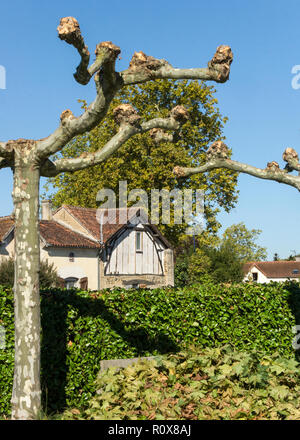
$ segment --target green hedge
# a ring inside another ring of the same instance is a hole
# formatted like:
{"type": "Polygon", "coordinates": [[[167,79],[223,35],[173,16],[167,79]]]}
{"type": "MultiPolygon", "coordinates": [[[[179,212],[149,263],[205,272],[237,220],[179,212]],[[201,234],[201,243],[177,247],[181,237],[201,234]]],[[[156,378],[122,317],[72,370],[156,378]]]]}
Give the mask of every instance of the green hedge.
{"type": "MultiPolygon", "coordinates": [[[[292,346],[292,327],[300,321],[300,285],[295,283],[273,284],[266,285],[247,284],[228,286],[216,286],[209,284],[181,289],[126,290],[120,289],[112,291],[91,292],[59,290],[42,292],[42,355],[41,359],[44,408],[48,411],[60,411],[65,407],[79,406],[86,407],[95,390],[95,380],[101,359],[123,358],[175,352],[192,344],[204,347],[217,347],[228,343],[240,351],[260,350],[270,355],[275,351],[287,357],[293,357],[295,352],[292,346]]],[[[0,325],[4,325],[6,332],[6,348],[0,351],[0,414],[9,413],[13,371],[13,304],[12,293],[8,289],[0,288],[0,325]]]]}

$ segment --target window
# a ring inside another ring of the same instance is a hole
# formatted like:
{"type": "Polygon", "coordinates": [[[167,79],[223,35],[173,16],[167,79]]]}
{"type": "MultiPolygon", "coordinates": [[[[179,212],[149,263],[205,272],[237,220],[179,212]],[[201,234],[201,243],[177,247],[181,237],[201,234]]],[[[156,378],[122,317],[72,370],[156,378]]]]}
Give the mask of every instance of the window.
{"type": "Polygon", "coordinates": [[[299,270],[297,269],[295,269],[291,272],[294,274],[299,274],[299,270]]]}
{"type": "Polygon", "coordinates": [[[142,232],[138,231],[136,231],[136,251],[138,252],[142,252],[142,232]]]}
{"type": "Polygon", "coordinates": [[[69,255],[69,262],[74,262],[74,260],[75,256],[73,252],[70,252],[69,255]]]}
{"type": "Polygon", "coordinates": [[[78,279],[74,277],[70,277],[66,279],[65,280],[65,285],[66,289],[71,289],[76,287],[76,282],[77,284],[78,279]]]}
{"type": "Polygon", "coordinates": [[[252,278],[254,282],[257,282],[258,278],[258,274],[259,273],[256,272],[252,273],[252,278]]]}

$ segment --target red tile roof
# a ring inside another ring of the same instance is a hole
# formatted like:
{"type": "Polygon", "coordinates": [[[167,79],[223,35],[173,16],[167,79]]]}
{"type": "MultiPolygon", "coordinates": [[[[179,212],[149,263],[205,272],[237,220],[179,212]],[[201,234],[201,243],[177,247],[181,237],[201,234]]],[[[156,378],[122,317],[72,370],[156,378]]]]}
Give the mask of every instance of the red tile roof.
{"type": "MultiPolygon", "coordinates": [[[[99,244],[96,242],[87,238],[80,234],[75,232],[60,224],[52,220],[48,221],[42,220],[40,223],[40,232],[41,236],[47,244],[52,246],[67,247],[99,248],[99,244]]],[[[0,217],[0,242],[2,241],[9,231],[13,229],[14,225],[13,217],[10,216],[6,217],[0,217]]]]}
{"type": "MultiPolygon", "coordinates": [[[[131,219],[132,219],[141,208],[137,207],[127,208],[103,209],[76,207],[68,205],[63,205],[62,208],[66,209],[94,238],[100,241],[100,231],[101,215],[103,211],[104,219],[108,219],[103,223],[102,230],[103,237],[102,238],[104,244],[131,219]]],[[[171,245],[155,225],[148,224],[148,226],[161,240],[167,247],[171,248],[171,245]]]]}
{"type": "Polygon", "coordinates": [[[250,271],[253,266],[254,266],[264,274],[268,278],[300,278],[300,262],[296,261],[272,261],[270,262],[248,262],[243,265],[243,271],[245,275],[250,271]],[[293,271],[298,271],[297,273],[293,273],[293,271]]]}
{"type": "Polygon", "coordinates": [[[47,244],[51,246],[66,247],[72,247],[95,248],[99,248],[100,244],[96,242],[85,237],[79,233],[75,232],[64,226],[52,220],[40,220],[40,231],[41,237],[45,240],[47,244]]]}
{"type": "MultiPolygon", "coordinates": [[[[69,247],[99,248],[100,244],[100,217],[101,211],[91,208],[86,208],[64,205],[61,207],[65,209],[87,230],[87,234],[94,238],[94,240],[89,238],[78,232],[54,220],[40,220],[40,233],[43,240],[50,246],[69,247]]],[[[116,217],[114,224],[112,221],[113,210],[108,211],[104,209],[104,220],[108,217],[109,221],[104,222],[102,227],[103,243],[105,243],[117,232],[124,226],[124,220],[119,217],[127,211],[127,218],[129,217],[128,208],[115,210],[116,217]]],[[[0,242],[7,233],[13,228],[14,224],[13,217],[0,217],[0,242]]],[[[159,231],[155,225],[147,225],[164,242],[167,247],[172,247],[159,231]]],[[[133,208],[130,212],[131,219],[139,208],[133,208]]]]}
{"type": "Polygon", "coordinates": [[[9,231],[13,228],[14,224],[14,221],[12,216],[7,216],[5,217],[0,217],[0,242],[2,241],[9,231]]]}
{"type": "MultiPolygon", "coordinates": [[[[95,239],[100,240],[100,211],[95,208],[88,208],[76,207],[68,205],[61,206],[66,209],[72,216],[76,218],[79,222],[95,239]]],[[[126,209],[127,211],[127,219],[128,217],[128,208],[115,209],[115,218],[113,218],[113,210],[103,210],[105,224],[103,221],[102,231],[104,244],[109,239],[119,230],[124,226],[123,218],[119,216],[122,212],[125,218],[126,209]],[[120,225],[119,221],[123,222],[120,225]],[[106,217],[108,220],[107,222],[106,217]]],[[[136,208],[131,211],[132,217],[139,208],[136,208]]]]}

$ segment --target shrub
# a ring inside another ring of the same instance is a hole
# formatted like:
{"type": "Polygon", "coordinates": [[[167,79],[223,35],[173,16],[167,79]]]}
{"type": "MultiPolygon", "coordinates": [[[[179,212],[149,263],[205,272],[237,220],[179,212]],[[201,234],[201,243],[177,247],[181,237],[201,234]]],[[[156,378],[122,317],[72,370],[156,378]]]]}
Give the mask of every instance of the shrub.
{"type": "MultiPolygon", "coordinates": [[[[52,262],[51,264],[47,261],[41,261],[40,266],[40,285],[42,289],[45,289],[53,287],[57,287],[60,285],[59,278],[56,271],[54,264],[52,262]]],[[[8,286],[12,287],[14,283],[14,258],[10,258],[2,261],[0,265],[0,285],[8,286]]]]}
{"type": "MultiPolygon", "coordinates": [[[[75,406],[86,407],[95,391],[95,381],[102,359],[109,359],[175,353],[191,345],[199,347],[218,347],[230,343],[235,349],[246,352],[260,350],[267,354],[275,352],[288,358],[294,357],[292,326],[300,322],[300,285],[294,282],[281,284],[271,283],[266,285],[252,284],[239,284],[230,286],[214,285],[210,283],[181,289],[170,288],[147,290],[142,289],[130,290],[118,289],[111,291],[90,292],[54,289],[42,291],[41,315],[42,325],[42,353],[41,362],[44,406],[50,411],[60,411],[65,407],[75,406]]],[[[13,302],[11,290],[0,288],[0,324],[5,326],[7,341],[5,350],[0,350],[0,413],[9,413],[13,371],[13,302]]]]}

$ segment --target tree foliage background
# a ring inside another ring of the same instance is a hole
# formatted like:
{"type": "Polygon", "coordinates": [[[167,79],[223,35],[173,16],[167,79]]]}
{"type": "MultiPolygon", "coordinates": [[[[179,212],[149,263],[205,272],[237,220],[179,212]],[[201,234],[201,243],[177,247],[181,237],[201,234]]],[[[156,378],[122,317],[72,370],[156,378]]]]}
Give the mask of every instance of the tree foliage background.
{"type": "Polygon", "coordinates": [[[223,282],[240,282],[243,278],[243,273],[242,268],[244,263],[248,261],[262,261],[266,259],[267,255],[266,249],[257,244],[257,240],[262,230],[254,229],[248,229],[244,223],[238,223],[227,228],[224,232],[221,238],[206,231],[197,237],[182,237],[176,251],[175,280],[175,285],[182,287],[191,284],[198,283],[202,283],[208,280],[212,281],[216,283],[223,282]]]}

